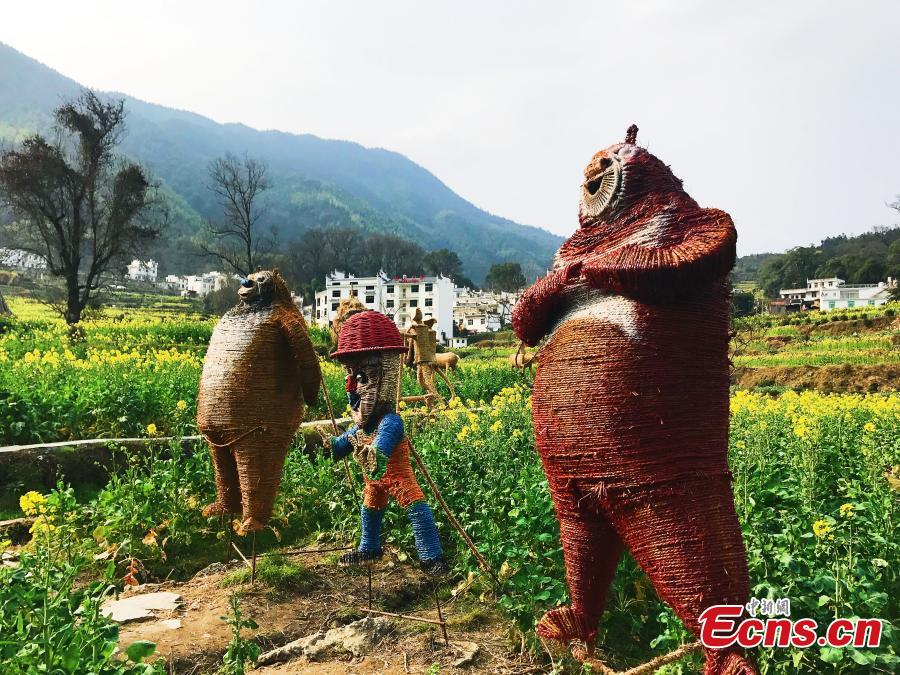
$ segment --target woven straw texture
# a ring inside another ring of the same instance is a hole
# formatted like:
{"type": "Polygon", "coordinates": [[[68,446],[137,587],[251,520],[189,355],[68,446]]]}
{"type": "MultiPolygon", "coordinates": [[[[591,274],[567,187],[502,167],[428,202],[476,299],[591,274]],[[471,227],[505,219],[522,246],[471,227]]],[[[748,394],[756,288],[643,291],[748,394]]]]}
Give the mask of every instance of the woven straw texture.
{"type": "Polygon", "coordinates": [[[431,364],[436,360],[437,342],[436,332],[433,327],[437,320],[431,318],[424,321],[421,309],[417,309],[411,324],[405,329],[404,333],[411,343],[410,348],[410,356],[413,363],[418,364],[431,364]]]}
{"type": "Polygon", "coordinates": [[[330,333],[332,340],[332,344],[337,345],[340,332],[344,322],[352,315],[367,310],[364,304],[355,296],[351,296],[340,301],[336,314],[330,325],[330,333]]]}
{"type": "Polygon", "coordinates": [[[389,351],[406,353],[407,348],[395,324],[390,318],[379,312],[369,310],[351,315],[343,324],[340,330],[337,349],[330,355],[336,359],[357,353],[389,351]]]}
{"type": "MultiPolygon", "coordinates": [[[[698,207],[666,165],[645,150],[626,142],[597,153],[585,171],[580,228],[558,251],[553,271],[526,291],[514,310],[513,325],[520,338],[530,346],[549,336],[538,358],[533,394],[533,419],[536,438],[560,525],[571,606],[551,611],[538,623],[539,635],[566,643],[576,638],[592,643],[622,548],[627,546],[660,595],[692,631],[698,631],[697,616],[712,603],[745,603],[749,586],[744,546],[734,508],[727,458],[728,406],[728,296],[725,278],[734,261],[736,234],[727,213],[698,207]]],[[[757,672],[738,652],[707,654],[707,674],[757,672]]]]}
{"type": "Polygon", "coordinates": [[[409,350],[407,358],[407,365],[416,367],[418,384],[426,394],[426,406],[429,410],[435,402],[443,400],[435,383],[435,367],[437,347],[437,340],[436,333],[432,327],[437,320],[431,318],[424,321],[421,309],[417,309],[413,321],[404,332],[409,344],[409,350]]]}
{"type": "Polygon", "coordinates": [[[317,397],[320,379],[319,361],[310,341],[302,315],[291,300],[287,287],[277,272],[263,271],[250,275],[253,295],[225,314],[214,329],[205,359],[199,388],[197,423],[210,445],[216,474],[217,500],[203,510],[208,515],[242,513],[244,530],[259,530],[268,522],[280,480],[283,461],[304,412],[304,403],[313,404],[317,397]]]}
{"type": "Polygon", "coordinates": [[[424,500],[424,494],[417,482],[410,460],[410,450],[409,441],[405,438],[394,448],[391,453],[384,476],[377,480],[366,479],[364,490],[364,506],[379,510],[387,507],[390,498],[395,499],[400,506],[404,508],[417,501],[424,500]]]}

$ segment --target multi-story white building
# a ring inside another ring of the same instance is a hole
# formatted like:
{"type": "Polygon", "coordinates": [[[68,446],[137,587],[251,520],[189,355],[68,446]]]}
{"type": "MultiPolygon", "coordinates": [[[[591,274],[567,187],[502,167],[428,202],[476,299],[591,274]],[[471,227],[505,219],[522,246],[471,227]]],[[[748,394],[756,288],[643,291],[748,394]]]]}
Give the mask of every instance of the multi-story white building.
{"type": "Polygon", "coordinates": [[[0,248],[0,266],[20,270],[47,270],[47,260],[43,257],[34,253],[20,249],[0,248]]]}
{"type": "Polygon", "coordinates": [[[152,283],[156,282],[158,274],[158,263],[152,259],[146,261],[142,261],[134,258],[131,263],[127,266],[127,277],[133,280],[152,283]]]}
{"type": "Polygon", "coordinates": [[[439,341],[443,344],[448,344],[453,335],[453,308],[454,296],[452,280],[444,276],[432,277],[419,276],[415,277],[399,276],[390,277],[383,272],[371,277],[358,277],[339,271],[325,276],[325,289],[316,293],[311,313],[315,324],[326,327],[333,320],[342,299],[356,297],[369,309],[379,311],[391,317],[399,328],[404,329],[411,323],[417,309],[421,309],[424,318],[432,317],[436,319],[434,327],[439,341]]]}
{"type": "Polygon", "coordinates": [[[896,286],[897,280],[888,277],[887,281],[876,284],[846,284],[841,278],[808,279],[806,288],[781,289],[779,295],[788,307],[826,311],[867,306],[878,306],[888,303],[891,289],[896,286]]]}

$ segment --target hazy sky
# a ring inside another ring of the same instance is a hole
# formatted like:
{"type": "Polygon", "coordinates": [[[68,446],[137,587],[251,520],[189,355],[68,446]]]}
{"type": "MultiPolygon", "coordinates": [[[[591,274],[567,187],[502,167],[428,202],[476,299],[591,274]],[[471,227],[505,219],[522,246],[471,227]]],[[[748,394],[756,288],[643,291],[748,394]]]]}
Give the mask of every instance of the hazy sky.
{"type": "Polygon", "coordinates": [[[621,140],[631,121],[640,125],[639,142],[670,164],[699,204],[729,210],[738,228],[740,253],[779,250],[842,232],[855,233],[900,220],[886,205],[900,190],[900,2],[759,1],[746,3],[692,1],[668,2],[389,2],[248,2],[113,2],[23,0],[3,3],[0,40],[91,87],[124,92],[142,99],[260,128],[311,133],[399,151],[432,171],[455,191],[487,211],[566,235],[575,229],[580,171],[596,150],[621,140]]]}

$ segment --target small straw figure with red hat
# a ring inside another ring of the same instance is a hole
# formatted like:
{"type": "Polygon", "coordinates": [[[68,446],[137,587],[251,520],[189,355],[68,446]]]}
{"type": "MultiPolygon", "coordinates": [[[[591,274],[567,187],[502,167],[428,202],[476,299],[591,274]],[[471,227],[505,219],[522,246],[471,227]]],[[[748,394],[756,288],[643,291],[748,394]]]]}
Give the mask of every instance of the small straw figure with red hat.
{"type": "Polygon", "coordinates": [[[343,364],[347,372],[346,388],[354,424],[340,436],[329,437],[333,459],[338,460],[352,454],[362,468],[365,482],[363,505],[361,509],[362,533],[358,549],[343,556],[339,561],[344,565],[362,564],[382,558],[381,531],[384,512],[391,497],[406,510],[412,526],[417,551],[423,570],[430,574],[440,574],[448,571],[433,514],[417,481],[410,460],[410,444],[405,435],[403,421],[395,411],[397,388],[402,356],[407,350],[399,331],[391,319],[381,313],[369,310],[354,314],[345,321],[338,336],[338,348],[330,355],[343,364]]]}

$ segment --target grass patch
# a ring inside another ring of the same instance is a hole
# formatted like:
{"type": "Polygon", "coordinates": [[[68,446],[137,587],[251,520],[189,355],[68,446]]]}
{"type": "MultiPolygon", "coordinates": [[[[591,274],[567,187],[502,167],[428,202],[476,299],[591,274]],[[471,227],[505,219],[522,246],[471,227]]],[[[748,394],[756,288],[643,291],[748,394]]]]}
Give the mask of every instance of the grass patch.
{"type": "Polygon", "coordinates": [[[474,630],[483,628],[498,620],[497,614],[482,606],[474,606],[460,613],[451,615],[447,619],[447,625],[455,630],[474,630]]]}
{"type": "MultiPolygon", "coordinates": [[[[279,554],[274,553],[258,559],[256,580],[268,586],[267,596],[270,600],[277,601],[291,595],[305,593],[312,589],[318,582],[317,576],[311,571],[299,563],[279,554]]],[[[226,587],[250,583],[251,573],[249,568],[245,566],[225,575],[220,583],[226,587]]]]}

